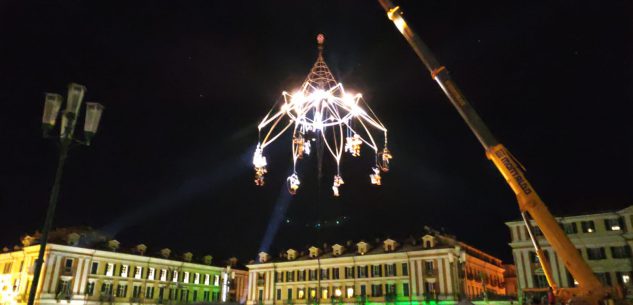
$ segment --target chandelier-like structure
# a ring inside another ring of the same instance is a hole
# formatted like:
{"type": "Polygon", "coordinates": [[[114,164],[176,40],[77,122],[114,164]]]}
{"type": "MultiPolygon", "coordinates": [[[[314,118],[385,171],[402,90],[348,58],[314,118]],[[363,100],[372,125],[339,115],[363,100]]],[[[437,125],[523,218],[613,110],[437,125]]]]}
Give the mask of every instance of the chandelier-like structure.
{"type": "Polygon", "coordinates": [[[258,126],[259,132],[259,142],[254,153],[253,162],[255,169],[255,185],[264,186],[264,176],[267,172],[267,162],[264,153],[265,148],[276,140],[288,130],[292,128],[293,173],[287,178],[288,189],[291,194],[295,195],[301,184],[297,170],[297,161],[310,154],[312,146],[318,141],[322,142],[336,162],[338,172],[334,175],[332,189],[334,196],[339,196],[339,189],[344,182],[341,175],[340,164],[344,151],[355,157],[360,156],[362,146],[365,145],[373,150],[375,157],[375,163],[369,176],[372,184],[381,185],[381,172],[389,171],[389,163],[392,156],[387,147],[387,130],[365,102],[361,94],[346,92],[342,84],[337,82],[324,60],[323,55],[324,36],[320,33],[317,37],[318,47],[318,57],[310,72],[300,88],[292,93],[282,92],[283,101],[274,106],[258,126]],[[384,146],[380,149],[377,142],[379,134],[383,134],[384,146]]]}

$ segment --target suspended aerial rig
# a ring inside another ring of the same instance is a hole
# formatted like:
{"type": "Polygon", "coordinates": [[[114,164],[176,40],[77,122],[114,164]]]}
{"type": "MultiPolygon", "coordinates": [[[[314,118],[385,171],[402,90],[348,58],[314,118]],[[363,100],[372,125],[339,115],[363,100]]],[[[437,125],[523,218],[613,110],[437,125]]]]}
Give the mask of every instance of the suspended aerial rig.
{"type": "Polygon", "coordinates": [[[288,130],[292,130],[292,148],[293,172],[287,179],[289,193],[295,195],[301,184],[297,170],[297,162],[310,154],[314,144],[322,144],[335,161],[336,167],[332,188],[334,196],[339,196],[339,187],[344,183],[340,168],[343,155],[347,153],[354,157],[360,156],[362,145],[369,147],[375,155],[375,163],[371,168],[369,177],[372,184],[381,185],[381,172],[387,172],[392,155],[387,147],[387,129],[369,107],[360,93],[353,93],[346,91],[342,83],[337,82],[323,58],[324,34],[317,35],[318,53],[317,59],[310,72],[301,86],[291,93],[282,92],[283,99],[272,108],[258,126],[259,134],[259,141],[252,160],[255,168],[255,185],[264,186],[264,176],[267,172],[267,162],[264,153],[266,147],[278,139],[288,130]],[[383,140],[384,145],[379,148],[379,140],[383,140]]]}

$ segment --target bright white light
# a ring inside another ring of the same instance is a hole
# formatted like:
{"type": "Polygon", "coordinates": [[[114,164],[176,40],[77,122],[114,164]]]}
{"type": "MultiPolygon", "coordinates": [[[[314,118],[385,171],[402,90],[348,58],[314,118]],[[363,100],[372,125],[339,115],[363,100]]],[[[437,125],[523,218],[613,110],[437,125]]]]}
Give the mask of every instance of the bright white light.
{"type": "Polygon", "coordinates": [[[618,225],[612,225],[611,228],[612,231],[617,231],[621,230],[621,227],[618,225]]]}
{"type": "Polygon", "coordinates": [[[624,284],[628,284],[630,281],[630,276],[628,275],[622,275],[622,280],[624,284]]]}
{"type": "Polygon", "coordinates": [[[267,162],[265,157],[262,154],[262,149],[259,147],[258,147],[255,152],[253,159],[253,165],[257,168],[264,168],[267,166],[267,162]]]}

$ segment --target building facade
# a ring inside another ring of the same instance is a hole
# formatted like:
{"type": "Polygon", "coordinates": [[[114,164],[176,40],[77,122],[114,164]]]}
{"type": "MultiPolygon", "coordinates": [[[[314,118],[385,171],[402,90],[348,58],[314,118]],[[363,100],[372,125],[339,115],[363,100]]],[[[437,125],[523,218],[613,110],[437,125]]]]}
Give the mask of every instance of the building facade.
{"type": "MultiPolygon", "coordinates": [[[[163,249],[160,253],[165,257],[151,257],[144,254],[145,245],[137,245],[138,252],[134,254],[49,243],[46,248],[45,257],[35,304],[178,304],[227,301],[245,301],[245,295],[248,275],[246,271],[210,265],[210,257],[205,257],[205,263],[193,263],[191,253],[185,253],[181,260],[169,259],[170,249],[163,249]]],[[[33,275],[34,263],[39,251],[39,245],[34,245],[0,253],[0,304],[5,305],[23,304],[27,302],[33,275]]],[[[116,241],[109,242],[119,245],[116,241]]]]}
{"type": "MultiPolygon", "coordinates": [[[[614,286],[630,291],[632,265],[631,247],[633,243],[633,205],[622,210],[611,212],[563,217],[557,217],[558,221],[565,232],[597,276],[605,285],[614,286]]],[[[510,230],[512,242],[510,243],[516,268],[519,289],[548,287],[545,277],[536,255],[523,221],[514,221],[505,223],[510,230]]],[[[534,232],[550,263],[553,273],[554,280],[559,287],[571,287],[575,286],[575,281],[562,262],[542,235],[541,231],[532,223],[534,232]]]]}
{"type": "Polygon", "coordinates": [[[484,295],[484,291],[489,294],[505,295],[502,262],[481,251],[446,236],[428,234],[417,240],[410,240],[402,243],[389,239],[371,244],[364,241],[356,243],[336,244],[330,247],[311,247],[305,251],[300,252],[294,249],[289,249],[274,260],[268,253],[260,252],[258,261],[249,265],[249,287],[247,304],[301,304],[326,302],[347,303],[376,302],[380,303],[397,302],[438,301],[455,302],[462,297],[476,298],[484,295]]]}

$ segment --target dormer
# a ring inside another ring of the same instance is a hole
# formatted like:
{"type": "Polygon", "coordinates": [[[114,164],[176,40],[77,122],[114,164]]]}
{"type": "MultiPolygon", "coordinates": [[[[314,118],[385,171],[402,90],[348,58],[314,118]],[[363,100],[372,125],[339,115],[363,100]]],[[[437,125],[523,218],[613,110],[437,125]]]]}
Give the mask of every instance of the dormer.
{"type": "Polygon", "coordinates": [[[336,244],[332,246],[332,255],[335,256],[339,256],[343,254],[345,250],[345,247],[339,244],[336,244]]]}
{"type": "Polygon", "coordinates": [[[262,252],[259,253],[259,262],[261,263],[265,263],[269,261],[270,259],[270,255],[267,253],[262,251],[262,252]]]}
{"type": "Polygon", "coordinates": [[[168,248],[163,248],[165,249],[161,249],[160,252],[161,257],[165,258],[165,259],[169,258],[171,254],[171,250],[168,248]]]}
{"type": "Polygon", "coordinates": [[[383,247],[385,252],[390,252],[395,251],[399,244],[395,240],[391,239],[386,239],[383,243],[383,247]]]}
{"type": "Polygon", "coordinates": [[[297,251],[293,249],[289,249],[286,251],[287,255],[287,259],[290,260],[295,260],[297,257],[297,251]]]}
{"type": "Polygon", "coordinates": [[[321,249],[317,247],[313,246],[309,248],[309,255],[311,258],[315,258],[319,256],[321,252],[321,249]]]}
{"type": "Polygon", "coordinates": [[[183,254],[183,261],[187,262],[191,262],[193,258],[193,254],[191,252],[187,252],[183,254]]]}
{"type": "Polygon", "coordinates": [[[142,256],[143,255],[144,255],[147,249],[147,246],[143,244],[139,244],[135,246],[135,252],[142,256]]]}
{"type": "Polygon", "coordinates": [[[427,249],[428,248],[434,248],[436,244],[436,239],[434,236],[430,235],[426,235],[422,237],[422,244],[423,248],[427,249]]]}
{"type": "Polygon", "coordinates": [[[67,244],[71,246],[77,246],[79,242],[81,236],[77,233],[75,232],[73,232],[67,235],[67,244]]]}
{"type": "Polygon", "coordinates": [[[362,255],[366,254],[369,250],[369,244],[363,241],[362,241],[358,243],[357,244],[357,253],[361,255],[362,255]]]}

